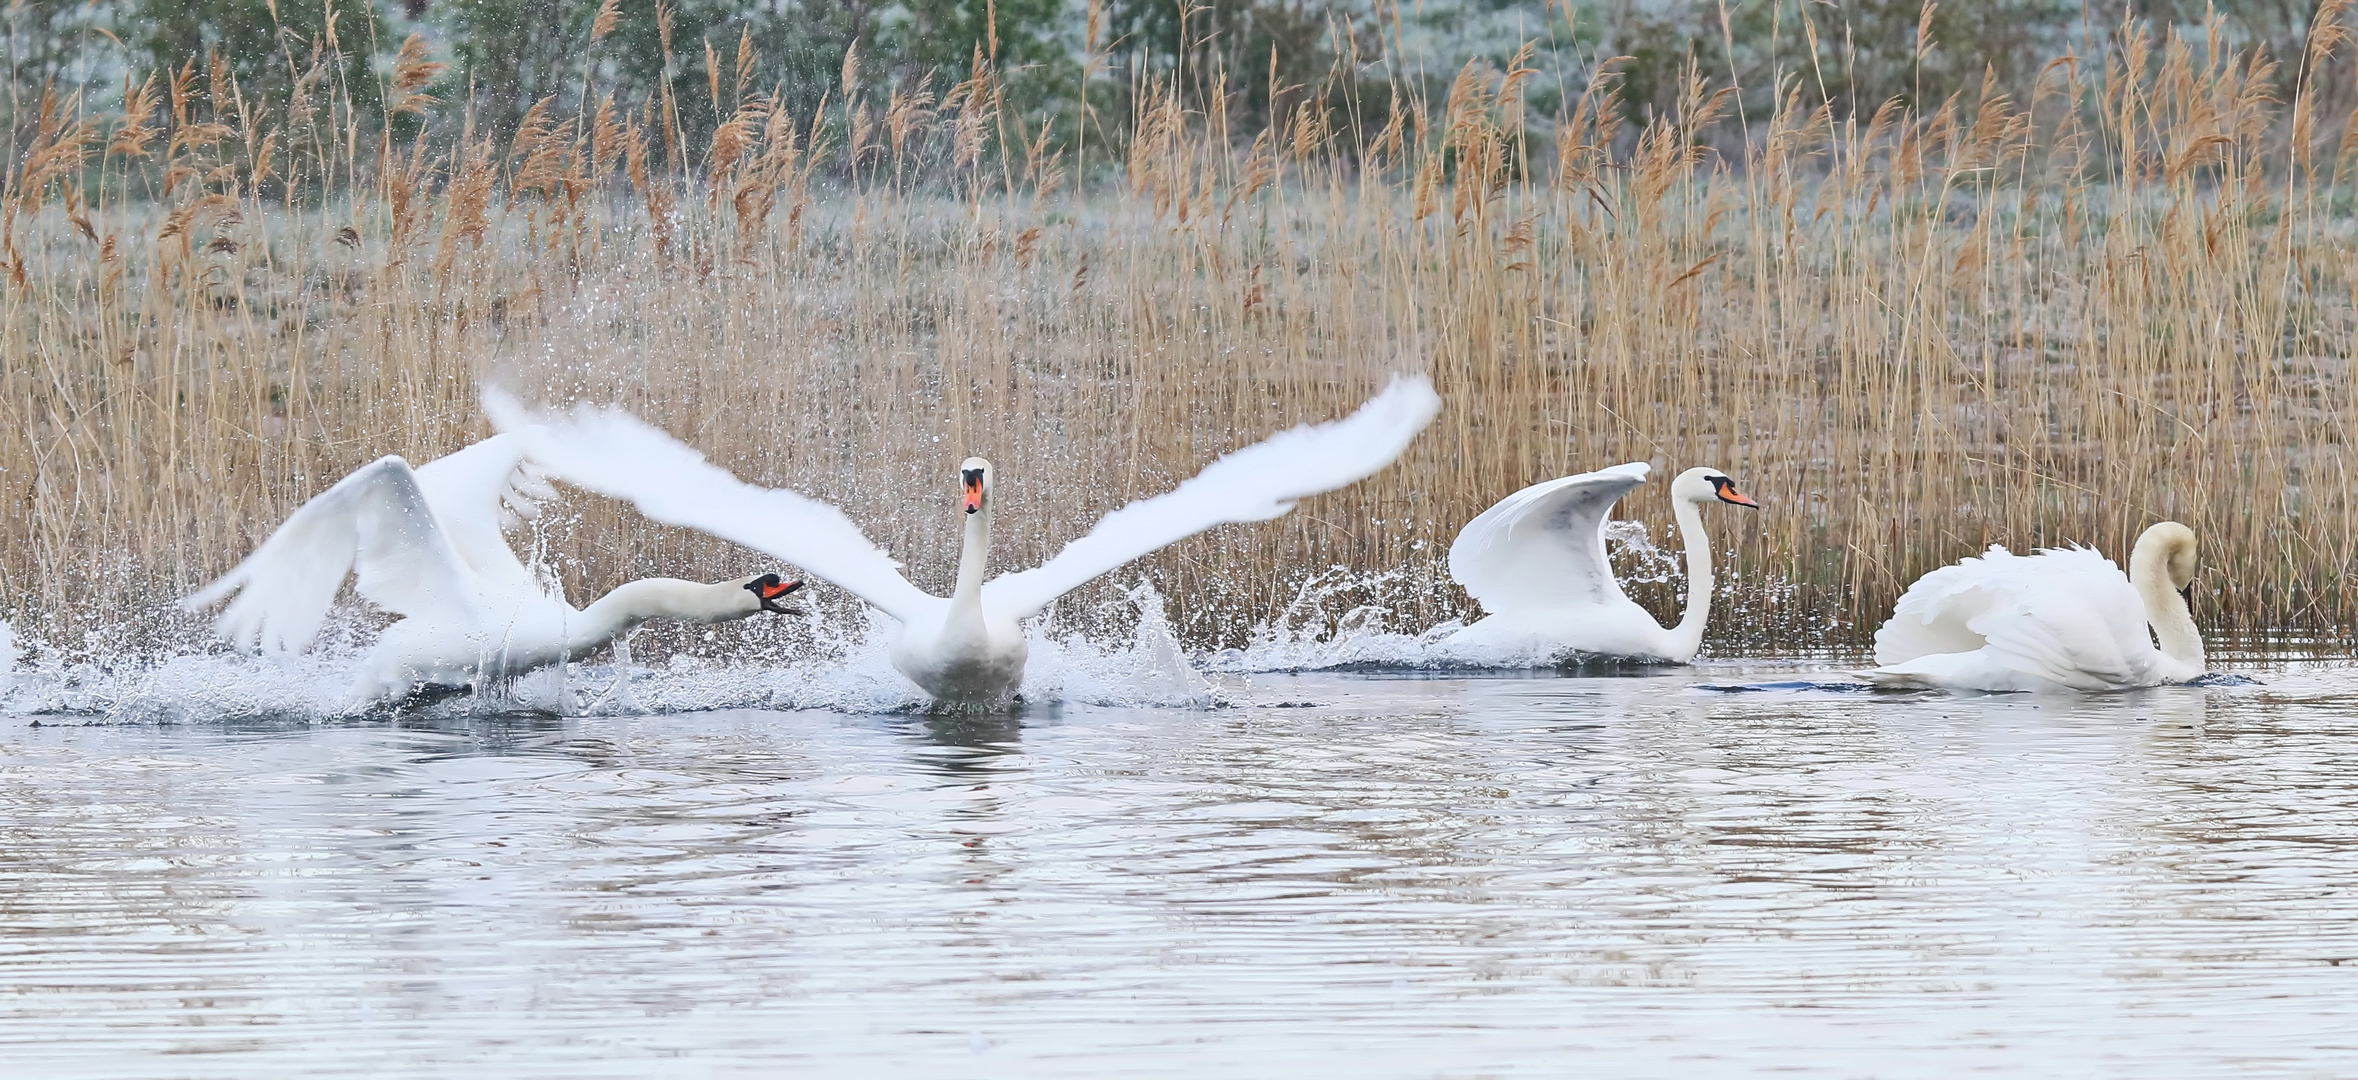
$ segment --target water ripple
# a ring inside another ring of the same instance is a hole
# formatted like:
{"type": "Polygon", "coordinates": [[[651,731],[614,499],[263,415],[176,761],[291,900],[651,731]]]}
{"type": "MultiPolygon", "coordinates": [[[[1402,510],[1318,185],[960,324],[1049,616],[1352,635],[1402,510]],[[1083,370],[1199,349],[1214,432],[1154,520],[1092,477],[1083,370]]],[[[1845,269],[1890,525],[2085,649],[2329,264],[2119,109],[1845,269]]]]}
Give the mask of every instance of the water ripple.
{"type": "Polygon", "coordinates": [[[1731,671],[1606,678],[1371,679],[1339,675],[1229,677],[1227,698],[1307,707],[1137,708],[1070,703],[1013,717],[749,710],[662,716],[482,716],[315,723],[219,719],[174,727],[0,727],[0,1060],[39,1076],[504,1075],[1197,1075],[1295,1070],[1405,1076],[1484,1074],[1737,1075],[2334,1075],[2357,1048],[2358,680],[2326,671],[2269,672],[2266,684],[2068,698],[1810,693],[1821,673],[1746,669],[1732,675],[1796,683],[1765,694],[1696,694],[1731,671]]]}

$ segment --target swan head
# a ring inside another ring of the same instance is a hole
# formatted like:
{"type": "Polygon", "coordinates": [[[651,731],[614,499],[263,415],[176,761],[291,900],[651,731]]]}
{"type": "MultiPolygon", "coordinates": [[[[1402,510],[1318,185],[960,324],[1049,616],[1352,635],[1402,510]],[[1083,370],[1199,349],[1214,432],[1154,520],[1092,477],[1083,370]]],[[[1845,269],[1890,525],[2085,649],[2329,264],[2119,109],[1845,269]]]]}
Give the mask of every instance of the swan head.
{"type": "Polygon", "coordinates": [[[782,602],[785,597],[801,588],[804,583],[798,580],[784,581],[777,573],[768,573],[747,579],[740,586],[754,597],[756,604],[755,610],[783,614],[802,614],[798,610],[785,607],[782,602]]]}
{"type": "Polygon", "coordinates": [[[1758,503],[1738,491],[1730,478],[1717,469],[1698,467],[1683,472],[1674,480],[1671,489],[1671,498],[1694,503],[1717,501],[1758,509],[1758,503]]]}
{"type": "Polygon", "coordinates": [[[2132,549],[2131,564],[2133,571],[2151,567],[2166,574],[2168,588],[2185,595],[2190,592],[2198,567],[2198,547],[2196,535],[2190,527],[2176,521],[2164,521],[2152,525],[2142,533],[2132,549]]]}
{"type": "Polygon", "coordinates": [[[962,492],[964,511],[971,516],[984,508],[992,488],[992,466],[987,460],[979,457],[970,457],[960,464],[960,484],[962,492]]]}

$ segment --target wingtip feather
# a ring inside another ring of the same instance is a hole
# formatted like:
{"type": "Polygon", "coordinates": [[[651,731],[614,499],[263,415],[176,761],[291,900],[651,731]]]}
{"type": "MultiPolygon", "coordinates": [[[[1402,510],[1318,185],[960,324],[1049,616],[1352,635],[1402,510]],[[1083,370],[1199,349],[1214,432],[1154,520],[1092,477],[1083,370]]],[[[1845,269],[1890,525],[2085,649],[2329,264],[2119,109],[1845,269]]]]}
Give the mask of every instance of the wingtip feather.
{"type": "Polygon", "coordinates": [[[518,431],[534,426],[536,422],[533,413],[511,394],[499,387],[487,385],[480,390],[479,401],[487,417],[495,429],[503,433],[518,431]]]}
{"type": "Polygon", "coordinates": [[[179,600],[178,604],[182,610],[194,612],[215,604],[237,589],[243,583],[234,572],[225,575],[179,600]]]}

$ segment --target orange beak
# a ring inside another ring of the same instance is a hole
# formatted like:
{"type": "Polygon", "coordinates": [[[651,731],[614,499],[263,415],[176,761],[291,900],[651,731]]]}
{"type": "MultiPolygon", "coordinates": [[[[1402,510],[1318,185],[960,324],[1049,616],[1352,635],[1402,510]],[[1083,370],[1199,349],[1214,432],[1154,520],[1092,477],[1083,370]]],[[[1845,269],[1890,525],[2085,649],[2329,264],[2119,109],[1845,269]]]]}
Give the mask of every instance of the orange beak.
{"type": "Polygon", "coordinates": [[[802,581],[784,581],[775,573],[763,575],[747,583],[743,586],[755,595],[759,606],[762,610],[782,614],[801,614],[797,611],[782,606],[780,600],[802,587],[802,581]]]}
{"type": "Polygon", "coordinates": [[[1718,494],[1723,501],[1738,505],[1754,508],[1759,508],[1759,504],[1749,497],[1740,493],[1731,485],[1721,487],[1718,494]]]}
{"type": "Polygon", "coordinates": [[[983,485],[979,477],[966,479],[964,486],[964,511],[969,514],[978,512],[981,507],[983,495],[983,485]]]}

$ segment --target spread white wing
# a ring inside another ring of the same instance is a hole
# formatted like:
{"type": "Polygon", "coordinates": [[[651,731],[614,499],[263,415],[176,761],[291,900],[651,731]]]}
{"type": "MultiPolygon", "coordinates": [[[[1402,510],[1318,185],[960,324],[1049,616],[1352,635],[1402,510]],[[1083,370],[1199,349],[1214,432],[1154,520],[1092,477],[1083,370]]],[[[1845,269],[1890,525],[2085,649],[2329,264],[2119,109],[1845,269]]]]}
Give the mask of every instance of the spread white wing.
{"type": "Polygon", "coordinates": [[[1599,605],[1626,598],[1612,572],[1602,529],[1616,501],[1645,481],[1650,470],[1646,463],[1636,462],[1543,482],[1513,493],[1468,522],[1453,543],[1449,555],[1450,575],[1493,615],[1519,608],[1557,608],[1599,605]]]}
{"type": "Polygon", "coordinates": [[[526,436],[519,434],[498,434],[415,469],[416,481],[443,533],[460,557],[481,576],[487,588],[539,594],[541,587],[517,557],[504,531],[519,520],[537,517],[539,502],[555,495],[544,481],[541,467],[530,457],[526,436]]]}
{"type": "Polygon", "coordinates": [[[357,592],[371,603],[405,617],[462,618],[483,586],[440,527],[418,473],[399,457],[390,455],[354,472],[298,509],[254,553],[228,573],[182,602],[192,610],[237,594],[215,622],[216,631],[240,647],[297,653],[310,645],[346,576],[357,573],[357,592]]]}
{"type": "Polygon", "coordinates": [[[2149,681],[2157,651],[2150,642],[2141,600],[2118,566],[2090,548],[2050,549],[2022,557],[1995,546],[1987,553],[1929,573],[1910,586],[1876,636],[1876,663],[1899,674],[1928,657],[1946,657],[1933,665],[1948,681],[1973,683],[1988,688],[2010,688],[2014,672],[2075,688],[2097,690],[2149,681]]]}
{"type": "Polygon", "coordinates": [[[1086,582],[1177,541],[1221,524],[1269,520],[1289,512],[1299,499],[1336,489],[1366,477],[1392,462],[1437,413],[1441,401],[1424,376],[1396,377],[1387,389],[1344,420],[1300,426],[1224,456],[1167,494],[1134,502],[1104,517],[1091,531],[1036,568],[1001,576],[983,584],[982,597],[985,608],[1019,621],[1086,582]]]}
{"type": "Polygon", "coordinates": [[[745,483],[670,436],[621,411],[578,407],[571,416],[534,416],[510,396],[487,389],[482,403],[496,427],[527,439],[531,456],[554,478],[631,503],[652,520],[695,529],[773,555],[858,596],[905,623],[937,601],[899,575],[899,564],[871,541],[837,508],[786,490],[764,488],[745,483]]]}

